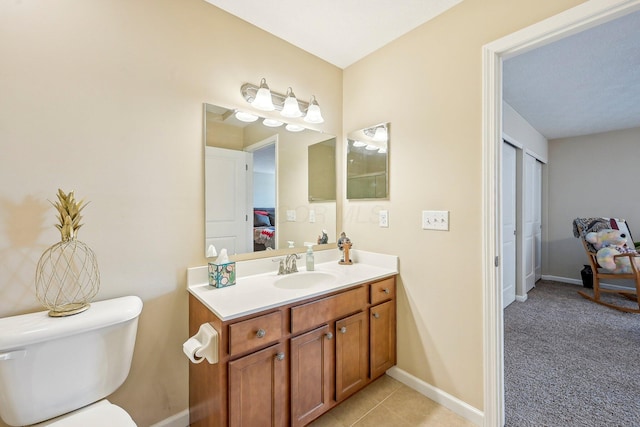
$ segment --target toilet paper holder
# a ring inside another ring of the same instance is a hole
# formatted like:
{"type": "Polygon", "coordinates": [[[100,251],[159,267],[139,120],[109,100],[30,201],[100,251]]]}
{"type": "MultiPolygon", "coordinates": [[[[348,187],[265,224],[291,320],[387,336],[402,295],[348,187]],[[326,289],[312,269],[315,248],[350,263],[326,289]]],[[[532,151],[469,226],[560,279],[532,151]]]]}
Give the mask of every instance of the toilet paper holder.
{"type": "Polygon", "coordinates": [[[210,364],[214,364],[218,362],[218,334],[215,328],[209,323],[205,323],[200,325],[198,332],[187,340],[183,345],[183,352],[188,357],[191,362],[196,364],[201,363],[205,358],[210,364]]]}

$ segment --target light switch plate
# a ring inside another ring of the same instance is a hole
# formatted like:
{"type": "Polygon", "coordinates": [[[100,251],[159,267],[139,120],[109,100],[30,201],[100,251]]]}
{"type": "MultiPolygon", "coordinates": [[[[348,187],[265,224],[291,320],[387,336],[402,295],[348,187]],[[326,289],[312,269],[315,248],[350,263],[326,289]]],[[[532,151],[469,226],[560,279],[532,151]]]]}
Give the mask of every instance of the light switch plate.
{"type": "Polygon", "coordinates": [[[287,221],[293,222],[296,221],[296,211],[294,210],[287,210],[286,213],[287,221]]]}
{"type": "Polygon", "coordinates": [[[311,209],[310,211],[309,209],[309,215],[308,220],[309,218],[309,223],[315,223],[316,221],[315,210],[311,209]]]}
{"type": "Polygon", "coordinates": [[[379,213],[379,227],[381,227],[385,228],[389,227],[389,215],[387,210],[380,210],[379,213]]]}
{"type": "Polygon", "coordinates": [[[429,230],[442,230],[446,231],[449,230],[449,211],[422,211],[422,229],[429,230]]]}

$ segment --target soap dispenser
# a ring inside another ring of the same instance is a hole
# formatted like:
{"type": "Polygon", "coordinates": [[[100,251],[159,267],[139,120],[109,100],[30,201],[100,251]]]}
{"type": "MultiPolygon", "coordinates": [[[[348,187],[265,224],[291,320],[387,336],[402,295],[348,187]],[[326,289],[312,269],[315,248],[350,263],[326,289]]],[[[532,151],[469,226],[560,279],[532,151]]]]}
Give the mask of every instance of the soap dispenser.
{"type": "Polygon", "coordinates": [[[306,259],[306,271],[314,271],[314,254],[312,249],[313,243],[305,243],[305,246],[307,246],[306,259]]]}

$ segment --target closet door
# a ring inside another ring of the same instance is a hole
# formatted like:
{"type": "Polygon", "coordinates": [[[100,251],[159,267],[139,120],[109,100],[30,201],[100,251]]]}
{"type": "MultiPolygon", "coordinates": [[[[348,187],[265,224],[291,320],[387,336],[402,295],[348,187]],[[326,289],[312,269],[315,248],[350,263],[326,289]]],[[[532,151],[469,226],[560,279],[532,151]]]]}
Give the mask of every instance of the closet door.
{"type": "Polygon", "coordinates": [[[525,162],[524,203],[524,243],[523,264],[525,280],[525,292],[529,291],[535,286],[535,282],[541,277],[541,178],[541,170],[542,164],[535,158],[529,154],[524,155],[525,162]]]}
{"type": "Polygon", "coordinates": [[[501,193],[502,201],[502,259],[501,263],[503,295],[502,298],[503,309],[515,300],[516,290],[516,148],[503,141],[501,170],[502,176],[501,175],[502,189],[501,193]]]}

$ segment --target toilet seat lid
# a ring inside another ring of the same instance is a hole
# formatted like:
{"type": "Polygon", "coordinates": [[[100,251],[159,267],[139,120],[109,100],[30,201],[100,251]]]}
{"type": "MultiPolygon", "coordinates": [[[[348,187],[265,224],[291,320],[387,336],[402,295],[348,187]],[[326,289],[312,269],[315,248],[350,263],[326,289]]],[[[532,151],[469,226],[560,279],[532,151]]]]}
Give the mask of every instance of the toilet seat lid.
{"type": "Polygon", "coordinates": [[[94,427],[136,427],[135,423],[127,412],[120,407],[113,404],[104,398],[103,400],[73,412],[37,425],[39,427],[85,427],[89,426],[94,427]]]}

